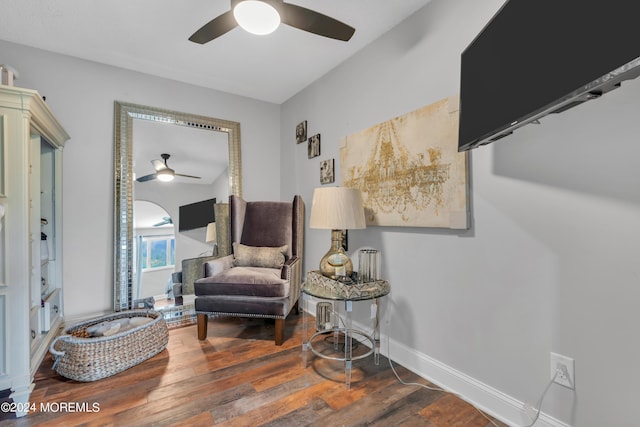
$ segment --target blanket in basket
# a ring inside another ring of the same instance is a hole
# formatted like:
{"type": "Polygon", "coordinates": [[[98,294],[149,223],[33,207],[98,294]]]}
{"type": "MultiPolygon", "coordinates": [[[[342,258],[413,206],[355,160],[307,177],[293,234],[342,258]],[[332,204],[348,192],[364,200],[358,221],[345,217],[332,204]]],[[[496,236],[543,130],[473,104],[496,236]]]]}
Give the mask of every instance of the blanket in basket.
{"type": "Polygon", "coordinates": [[[60,375],[74,380],[86,382],[98,380],[114,375],[138,364],[150,358],[165,349],[168,341],[168,330],[162,314],[152,311],[137,311],[133,310],[115,313],[80,323],[65,329],[64,334],[54,339],[50,347],[50,351],[54,359],[53,369],[60,375]],[[101,323],[136,317],[151,317],[153,321],[108,336],[92,337],[86,330],[101,323]]]}

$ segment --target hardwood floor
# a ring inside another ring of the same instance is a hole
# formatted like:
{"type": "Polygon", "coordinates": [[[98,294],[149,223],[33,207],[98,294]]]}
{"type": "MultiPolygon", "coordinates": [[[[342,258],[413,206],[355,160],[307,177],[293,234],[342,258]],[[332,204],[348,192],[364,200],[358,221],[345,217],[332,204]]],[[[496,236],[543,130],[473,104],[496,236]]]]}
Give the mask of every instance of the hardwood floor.
{"type": "MultiPolygon", "coordinates": [[[[450,394],[400,384],[389,367],[387,359],[381,356],[379,366],[374,365],[372,357],[354,362],[351,390],[345,390],[343,363],[314,357],[305,370],[301,357],[302,315],[293,315],[286,321],[285,342],[280,348],[273,344],[274,325],[259,319],[210,319],[208,339],[199,342],[195,325],[171,330],[166,350],[139,365],[117,375],[96,382],[82,383],[63,378],[51,370],[52,361],[48,356],[39,369],[31,399],[38,410],[18,419],[0,419],[1,426],[213,426],[299,426],[306,425],[339,426],[371,425],[375,426],[486,427],[494,426],[473,407],[450,394]],[[93,411],[58,410],[67,403],[93,411]],[[40,412],[41,405],[49,405],[49,410],[40,412]]],[[[429,384],[403,367],[396,366],[397,373],[406,381],[429,384]]]]}

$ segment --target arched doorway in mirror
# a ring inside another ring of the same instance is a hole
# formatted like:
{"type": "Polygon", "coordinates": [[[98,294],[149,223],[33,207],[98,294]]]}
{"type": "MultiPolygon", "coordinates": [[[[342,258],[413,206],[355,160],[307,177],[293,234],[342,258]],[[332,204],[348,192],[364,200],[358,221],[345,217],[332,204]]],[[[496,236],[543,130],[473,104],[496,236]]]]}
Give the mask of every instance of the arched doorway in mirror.
{"type": "Polygon", "coordinates": [[[157,204],[149,201],[135,200],[134,205],[133,238],[133,280],[132,298],[134,302],[134,307],[144,307],[145,302],[161,306],[171,304],[173,299],[172,290],[172,275],[175,270],[175,264],[176,260],[175,253],[176,246],[175,241],[174,221],[168,212],[157,204]]]}

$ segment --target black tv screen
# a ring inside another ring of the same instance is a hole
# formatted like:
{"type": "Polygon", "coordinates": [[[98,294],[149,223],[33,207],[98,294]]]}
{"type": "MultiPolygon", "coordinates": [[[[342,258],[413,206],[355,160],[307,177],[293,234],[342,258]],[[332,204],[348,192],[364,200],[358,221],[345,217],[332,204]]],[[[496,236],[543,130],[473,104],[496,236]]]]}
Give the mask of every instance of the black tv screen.
{"type": "Polygon", "coordinates": [[[179,232],[205,227],[210,223],[215,221],[214,206],[217,199],[213,198],[207,200],[185,205],[179,207],[179,232]]]}
{"type": "Polygon", "coordinates": [[[562,111],[617,87],[622,80],[636,77],[639,71],[628,72],[623,78],[607,75],[640,57],[640,40],[637,21],[640,14],[640,2],[628,0],[508,0],[461,55],[459,147],[461,151],[493,141],[507,135],[516,128],[549,113],[562,111]]]}

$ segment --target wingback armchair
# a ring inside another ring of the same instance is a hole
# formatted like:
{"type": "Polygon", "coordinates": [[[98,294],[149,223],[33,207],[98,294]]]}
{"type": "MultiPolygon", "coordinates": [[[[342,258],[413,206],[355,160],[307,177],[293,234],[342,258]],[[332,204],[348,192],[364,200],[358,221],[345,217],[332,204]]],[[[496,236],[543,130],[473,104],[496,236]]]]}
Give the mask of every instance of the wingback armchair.
{"type": "Polygon", "coordinates": [[[236,195],[229,198],[229,229],[233,254],[204,263],[204,277],[195,281],[195,308],[197,315],[198,338],[203,341],[207,337],[208,315],[268,318],[275,319],[275,345],[281,345],[283,341],[285,319],[294,307],[297,311],[301,286],[304,222],[304,204],[300,196],[295,196],[292,202],[253,201],[249,203],[236,195]]]}

